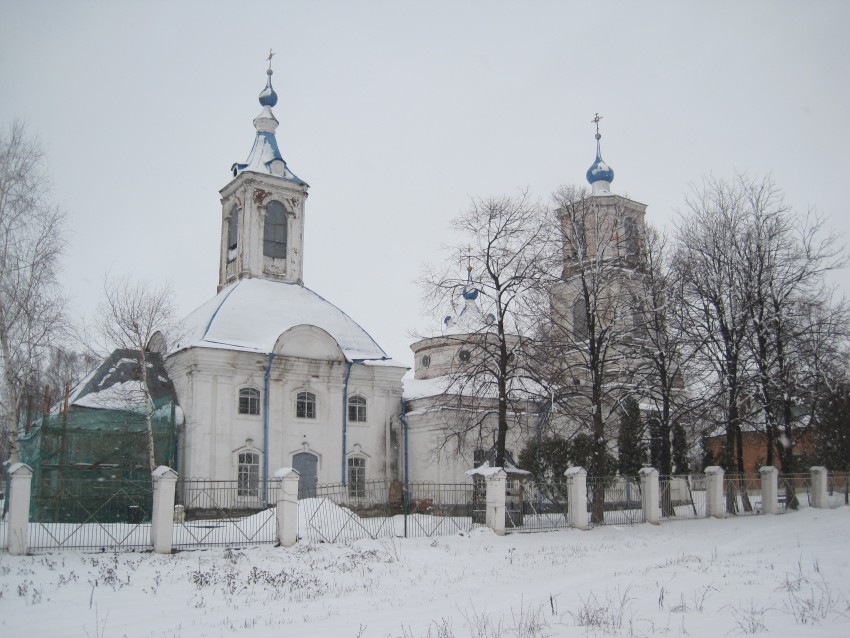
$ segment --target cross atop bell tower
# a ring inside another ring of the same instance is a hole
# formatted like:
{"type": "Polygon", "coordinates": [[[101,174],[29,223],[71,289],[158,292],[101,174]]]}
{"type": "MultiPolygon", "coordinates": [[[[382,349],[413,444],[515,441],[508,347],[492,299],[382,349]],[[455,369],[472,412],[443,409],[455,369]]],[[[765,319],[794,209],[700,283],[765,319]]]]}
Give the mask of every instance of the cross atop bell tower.
{"type": "Polygon", "coordinates": [[[248,277],[261,278],[292,283],[303,284],[303,243],[304,211],[309,185],[292,172],[284,159],[277,142],[276,133],[279,123],[272,111],[279,98],[272,86],[272,60],[275,54],[271,49],[268,55],[267,84],[258,97],[262,110],[253,122],[256,132],[253,146],[245,163],[234,163],[231,168],[233,179],[220,193],[222,203],[219,290],[235,280],[248,277]]]}

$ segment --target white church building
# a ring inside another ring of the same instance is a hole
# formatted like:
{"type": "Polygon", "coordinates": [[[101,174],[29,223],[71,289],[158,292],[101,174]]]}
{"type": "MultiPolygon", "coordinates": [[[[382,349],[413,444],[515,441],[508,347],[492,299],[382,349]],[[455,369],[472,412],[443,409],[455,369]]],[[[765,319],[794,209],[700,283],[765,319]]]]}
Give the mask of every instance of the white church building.
{"type": "Polygon", "coordinates": [[[309,494],[317,483],[346,483],[356,492],[369,479],[398,478],[399,443],[397,437],[405,365],[392,360],[355,320],[303,284],[304,223],[309,185],[292,173],[282,156],[275,135],[278,122],[272,111],[277,101],[269,67],[267,85],[258,98],[262,109],[254,121],[257,136],[246,162],[232,165],[233,179],[220,191],[222,206],[218,294],[189,315],[184,322],[184,337],[171,347],[165,362],[186,420],[178,433],[178,471],[182,476],[223,480],[239,479],[241,485],[266,500],[266,478],[282,467],[293,467],[301,473],[301,494],[309,494]]]}
{"type": "MultiPolygon", "coordinates": [[[[447,392],[447,374],[470,355],[463,336],[480,330],[481,315],[471,277],[463,295],[463,311],[437,335],[413,343],[415,370],[406,379],[407,366],[391,359],[360,325],[338,308],[303,284],[304,226],[309,185],[291,172],[280,151],[275,134],[278,122],[272,111],[277,102],[269,67],[267,84],[258,98],[262,109],[253,122],[257,134],[246,162],[232,165],[233,179],[220,191],[222,206],[218,294],[185,318],[181,341],[171,345],[164,361],[185,419],[178,431],[177,473],[185,477],[240,481],[240,489],[268,503],[267,480],[281,467],[293,467],[301,474],[300,495],[308,497],[319,483],[347,484],[349,495],[358,497],[369,480],[455,482],[469,481],[465,471],[483,462],[488,451],[480,445],[447,456],[434,454],[449,420],[459,414],[447,392]]],[[[645,206],[610,193],[613,171],[601,162],[597,148],[597,160],[588,172],[596,211],[621,230],[628,247],[642,230],[645,206]]],[[[573,281],[567,275],[556,294],[568,308],[576,294],[573,281]]],[[[528,432],[538,417],[531,408],[511,418],[523,420],[521,431],[528,432]]],[[[517,455],[525,441],[512,434],[508,447],[517,455]]],[[[487,397],[472,397],[486,408],[487,397]]],[[[470,397],[455,397],[459,406],[470,397]]]]}

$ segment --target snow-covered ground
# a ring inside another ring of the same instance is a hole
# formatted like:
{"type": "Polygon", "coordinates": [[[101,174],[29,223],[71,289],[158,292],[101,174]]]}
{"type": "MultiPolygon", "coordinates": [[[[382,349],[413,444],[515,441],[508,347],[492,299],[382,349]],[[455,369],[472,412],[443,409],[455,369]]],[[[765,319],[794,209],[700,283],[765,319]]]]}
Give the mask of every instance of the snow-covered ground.
{"type": "Polygon", "coordinates": [[[0,636],[282,636],[482,638],[560,636],[729,636],[751,633],[786,636],[850,636],[850,506],[830,510],[808,509],[783,515],[669,522],[662,525],[606,526],[583,532],[574,530],[498,537],[488,530],[434,539],[359,541],[336,545],[301,543],[288,550],[269,546],[231,550],[186,551],[166,556],[144,553],[90,553],[67,551],[17,558],[0,551],[0,636]]]}

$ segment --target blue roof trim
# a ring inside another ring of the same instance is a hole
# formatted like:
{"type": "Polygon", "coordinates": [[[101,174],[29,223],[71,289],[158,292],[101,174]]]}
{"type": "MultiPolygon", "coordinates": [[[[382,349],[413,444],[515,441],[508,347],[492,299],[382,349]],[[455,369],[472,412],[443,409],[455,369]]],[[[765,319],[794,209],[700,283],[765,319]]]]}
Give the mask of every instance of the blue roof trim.
{"type": "Polygon", "coordinates": [[[205,329],[201,340],[205,340],[208,333],[219,311],[227,299],[238,286],[241,282],[241,280],[237,280],[230,290],[223,298],[221,302],[213,313],[205,329]]]}

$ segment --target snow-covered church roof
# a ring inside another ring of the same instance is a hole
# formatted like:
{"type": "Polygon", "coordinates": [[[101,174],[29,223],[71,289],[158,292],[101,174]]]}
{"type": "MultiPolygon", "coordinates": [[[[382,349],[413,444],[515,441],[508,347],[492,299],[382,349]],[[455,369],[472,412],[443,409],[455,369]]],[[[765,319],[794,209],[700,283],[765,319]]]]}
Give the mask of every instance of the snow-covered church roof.
{"type": "Polygon", "coordinates": [[[370,335],[344,312],[311,290],[299,284],[251,278],[245,278],[232,283],[221,290],[215,297],[198,308],[185,319],[183,327],[187,336],[176,345],[176,349],[200,347],[237,350],[271,354],[280,335],[290,328],[301,325],[315,326],[327,332],[337,343],[348,361],[363,361],[384,362],[388,365],[405,366],[391,360],[370,335]]]}

